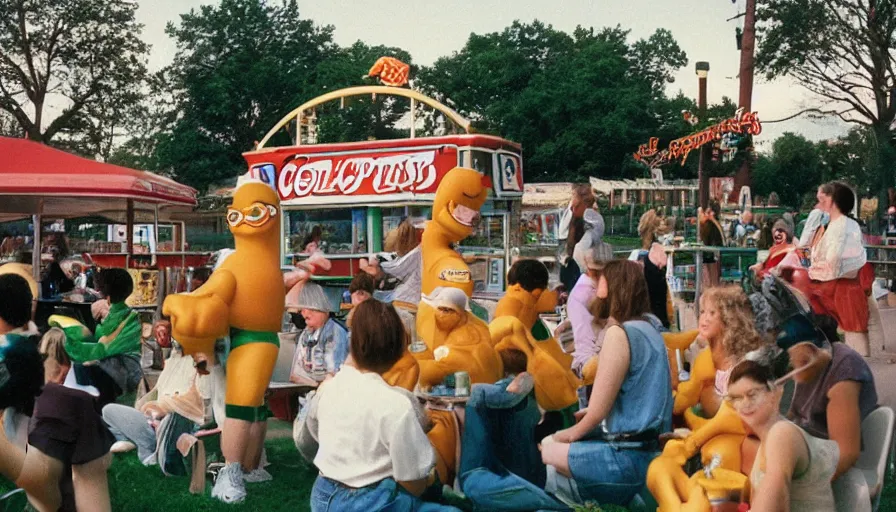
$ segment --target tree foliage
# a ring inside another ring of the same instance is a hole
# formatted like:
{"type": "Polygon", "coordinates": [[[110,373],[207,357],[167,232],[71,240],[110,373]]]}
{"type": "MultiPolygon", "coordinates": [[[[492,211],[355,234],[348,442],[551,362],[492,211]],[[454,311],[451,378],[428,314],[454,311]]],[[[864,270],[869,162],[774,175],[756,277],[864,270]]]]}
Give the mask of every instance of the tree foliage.
{"type": "Polygon", "coordinates": [[[441,100],[472,120],[476,129],[520,142],[523,146],[528,180],[582,180],[589,176],[643,176],[645,170],[633,162],[630,155],[665,123],[669,109],[664,92],[675,70],[686,64],[686,57],[669,32],[661,29],[648,38],[629,44],[629,33],[619,27],[596,30],[579,27],[570,35],[537,21],[527,25],[517,21],[503,31],[482,35],[472,34],[463,48],[449,57],[440,58],[432,67],[420,70],[417,84],[424,92],[441,100]]]}
{"type": "Polygon", "coordinates": [[[802,136],[787,132],[773,142],[772,154],[768,157],[760,157],[753,171],[753,190],[756,195],[767,196],[772,192],[777,192],[782,204],[794,207],[802,207],[804,195],[815,190],[822,180],[824,165],[816,145],[802,136]]]}
{"type": "Polygon", "coordinates": [[[896,155],[892,133],[896,119],[896,10],[896,2],[888,0],[767,0],[759,4],[758,16],[761,35],[757,66],[770,79],[788,75],[821,100],[816,113],[835,115],[848,122],[867,128],[876,141],[873,165],[878,182],[874,186],[878,191],[893,184],[892,160],[896,155]]]}
{"type": "MultiPolygon", "coordinates": [[[[332,26],[317,26],[310,20],[300,18],[296,0],[222,0],[218,5],[201,7],[181,16],[180,24],[169,24],[167,31],[177,44],[178,51],[173,64],[161,72],[156,82],[163,107],[154,106],[160,131],[157,136],[136,141],[119,156],[124,159],[136,157],[128,149],[134,149],[138,155],[151,152],[149,165],[201,190],[216,182],[245,173],[245,162],[240,154],[250,150],[285,115],[306,101],[329,91],[361,83],[361,78],[378,57],[388,54],[410,63],[410,55],[401,49],[357,43],[343,49],[332,42],[332,26]]],[[[316,143],[389,137],[394,123],[407,111],[408,104],[381,99],[358,98],[347,102],[342,110],[338,105],[327,105],[308,115],[316,115],[316,143]]],[[[296,139],[296,126],[292,123],[275,135],[273,142],[287,144],[296,139]]],[[[303,141],[309,134],[303,130],[303,141]]]]}
{"type": "Polygon", "coordinates": [[[205,5],[181,16],[180,24],[169,24],[166,30],[178,48],[173,64],[160,72],[159,82],[171,93],[169,114],[153,151],[156,167],[199,189],[221,179],[239,175],[246,166],[240,153],[252,149],[255,142],[287,112],[321,91],[315,80],[318,66],[333,53],[332,26],[318,27],[311,20],[299,19],[297,3],[293,0],[276,3],[262,0],[223,0],[217,5],[205,5]]]}
{"type": "Polygon", "coordinates": [[[146,71],[144,59],[148,47],[140,38],[141,26],[135,20],[136,3],[128,0],[0,0],[0,108],[15,120],[19,131],[31,139],[69,148],[92,156],[98,153],[108,157],[115,138],[123,133],[122,120],[127,118],[127,111],[140,100],[146,71]],[[63,105],[59,111],[53,108],[58,102],[63,105]]]}

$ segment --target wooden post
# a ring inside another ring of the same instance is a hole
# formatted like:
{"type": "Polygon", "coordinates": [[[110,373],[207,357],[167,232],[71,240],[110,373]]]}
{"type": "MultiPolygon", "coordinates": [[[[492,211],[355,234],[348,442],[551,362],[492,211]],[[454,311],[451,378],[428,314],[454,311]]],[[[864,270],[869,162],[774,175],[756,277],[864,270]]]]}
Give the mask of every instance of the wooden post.
{"type": "Polygon", "coordinates": [[[131,258],[133,254],[133,236],[134,214],[134,201],[128,198],[127,203],[126,226],[126,263],[125,268],[129,268],[131,258]]]}
{"type": "MultiPolygon", "coordinates": [[[[751,111],[751,103],[754,78],[755,19],[756,15],[756,0],[746,0],[746,6],[742,39],[739,76],[740,81],[739,100],[738,106],[746,113],[751,111]]],[[[740,190],[742,186],[751,186],[751,176],[752,158],[745,158],[735,175],[734,192],[735,196],[739,195],[740,190]]]]}
{"type": "Polygon", "coordinates": [[[38,283],[40,282],[42,239],[42,232],[41,228],[43,207],[44,203],[44,199],[39,199],[38,202],[37,214],[32,216],[33,231],[32,252],[32,274],[34,278],[38,283]]]}

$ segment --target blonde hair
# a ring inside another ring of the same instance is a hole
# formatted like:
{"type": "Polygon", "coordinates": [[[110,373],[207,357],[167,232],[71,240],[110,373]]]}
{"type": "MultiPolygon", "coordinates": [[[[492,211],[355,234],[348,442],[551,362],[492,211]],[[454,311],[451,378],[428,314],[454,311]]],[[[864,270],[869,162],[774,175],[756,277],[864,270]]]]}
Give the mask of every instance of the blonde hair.
{"type": "Polygon", "coordinates": [[[705,304],[710,302],[716,306],[721,321],[723,325],[720,342],[726,357],[735,363],[743,358],[749,352],[759,348],[766,343],[755,327],[755,320],[751,303],[747,295],[740,287],[728,285],[710,288],[701,296],[701,301],[705,304]]]}
{"type": "Polygon", "coordinates": [[[384,241],[384,248],[386,252],[395,252],[400,257],[405,255],[413,250],[418,244],[416,229],[410,219],[405,219],[399,226],[388,233],[384,241]]]}
{"type": "Polygon", "coordinates": [[[66,339],[65,331],[57,327],[53,327],[45,333],[41,339],[39,346],[40,353],[47,355],[61,365],[71,365],[70,360],[64,346],[66,339]]]}

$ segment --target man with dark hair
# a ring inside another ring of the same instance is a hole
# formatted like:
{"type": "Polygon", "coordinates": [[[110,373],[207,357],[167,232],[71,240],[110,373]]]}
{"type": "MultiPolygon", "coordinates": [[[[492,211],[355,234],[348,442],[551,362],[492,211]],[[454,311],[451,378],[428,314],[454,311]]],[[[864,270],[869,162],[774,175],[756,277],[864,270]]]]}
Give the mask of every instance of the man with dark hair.
{"type": "Polygon", "coordinates": [[[119,395],[134,389],[142,374],[139,362],[142,326],[138,314],[124,302],[133,292],[133,280],[125,269],[112,268],[103,270],[99,276],[101,291],[111,304],[108,314],[92,335],[79,323],[66,318],[50,317],[50,326],[63,328],[66,334],[65,348],[72,361],[78,384],[95,386],[98,390],[100,406],[113,402],[119,395]],[[85,365],[94,362],[98,364],[85,365]]]}
{"type": "Polygon", "coordinates": [[[351,301],[353,306],[355,306],[373,297],[372,296],[375,288],[375,278],[366,272],[358,272],[353,278],[349,286],[349,291],[351,295],[351,301]]]}
{"type": "Polygon", "coordinates": [[[548,286],[549,280],[549,275],[547,269],[544,264],[537,260],[533,259],[519,260],[512,265],[508,273],[507,280],[508,286],[519,284],[525,291],[530,292],[539,289],[545,290],[548,286]]]}
{"type": "Polygon", "coordinates": [[[0,304],[0,334],[5,334],[18,329],[26,328],[31,318],[31,303],[33,298],[29,284],[24,278],[16,274],[2,274],[0,278],[0,297],[4,297],[0,304]]]}

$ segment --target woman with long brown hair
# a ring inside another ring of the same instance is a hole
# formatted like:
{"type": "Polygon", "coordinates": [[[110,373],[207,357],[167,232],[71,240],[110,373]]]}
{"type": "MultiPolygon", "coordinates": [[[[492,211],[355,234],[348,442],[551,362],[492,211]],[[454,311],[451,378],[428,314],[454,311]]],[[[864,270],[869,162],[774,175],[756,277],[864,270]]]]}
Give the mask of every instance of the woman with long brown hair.
{"type": "Polygon", "coordinates": [[[670,430],[673,404],[668,359],[662,336],[646,317],[650,312],[647,287],[641,266],[634,262],[615,260],[607,263],[596,277],[597,291],[593,311],[596,321],[608,325],[600,354],[600,360],[589,405],[578,423],[543,440],[542,459],[548,466],[547,490],[568,504],[581,504],[588,500],[625,505],[644,487],[648,465],[659,451],[658,436],[670,430]]]}

